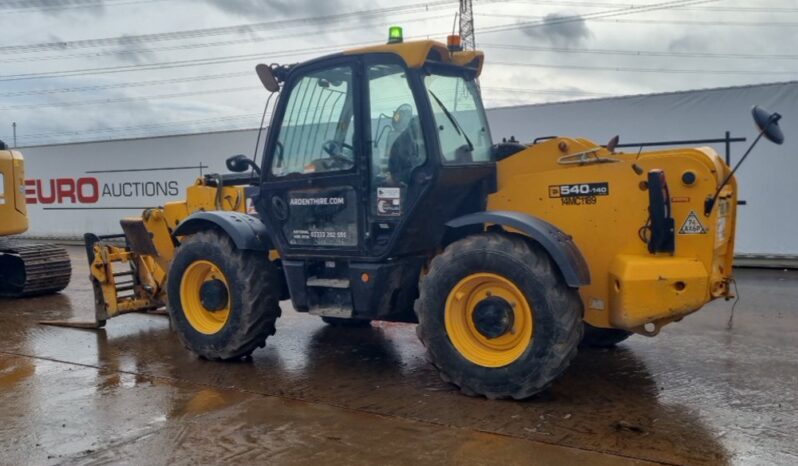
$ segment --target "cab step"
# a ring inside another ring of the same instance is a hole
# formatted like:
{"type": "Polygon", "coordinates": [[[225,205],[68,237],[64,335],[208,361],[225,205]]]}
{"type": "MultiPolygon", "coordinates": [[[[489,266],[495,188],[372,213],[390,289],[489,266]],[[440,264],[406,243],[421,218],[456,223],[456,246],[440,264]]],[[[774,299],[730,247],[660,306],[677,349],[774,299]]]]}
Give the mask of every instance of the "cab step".
{"type": "Polygon", "coordinates": [[[348,319],[353,317],[353,312],[351,307],[343,306],[327,306],[321,307],[311,308],[308,312],[309,314],[324,317],[328,317],[343,318],[348,319]]]}
{"type": "Polygon", "coordinates": [[[350,288],[350,281],[347,279],[325,278],[311,277],[307,279],[306,284],[309,287],[334,288],[337,289],[346,289],[350,288]]]}

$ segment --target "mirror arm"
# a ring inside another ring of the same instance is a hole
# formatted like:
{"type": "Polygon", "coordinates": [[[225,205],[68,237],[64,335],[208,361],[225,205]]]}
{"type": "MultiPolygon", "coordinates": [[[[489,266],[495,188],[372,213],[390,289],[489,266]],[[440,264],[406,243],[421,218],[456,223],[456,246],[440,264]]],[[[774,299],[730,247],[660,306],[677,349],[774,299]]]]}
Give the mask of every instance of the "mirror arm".
{"type": "Polygon", "coordinates": [[[266,114],[268,110],[270,102],[275,93],[271,92],[266,101],[262,115],[258,132],[256,142],[252,159],[253,161],[257,160],[258,150],[265,120],[266,114]]]}
{"type": "Polygon", "coordinates": [[[725,178],[711,198],[708,197],[705,202],[704,216],[708,217],[710,216],[714,206],[721,191],[732,178],[737,170],[745,160],[752,150],[763,136],[767,128],[765,128],[760,131],[758,135],[751,145],[732,170],[725,178]]]}

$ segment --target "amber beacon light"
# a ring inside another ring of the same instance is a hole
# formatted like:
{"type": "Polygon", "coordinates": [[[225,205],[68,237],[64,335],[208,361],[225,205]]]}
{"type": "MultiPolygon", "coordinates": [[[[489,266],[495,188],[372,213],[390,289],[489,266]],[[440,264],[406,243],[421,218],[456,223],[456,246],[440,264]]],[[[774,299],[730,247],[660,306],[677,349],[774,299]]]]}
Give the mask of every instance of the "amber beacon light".
{"type": "Polygon", "coordinates": [[[450,52],[455,52],[463,50],[461,41],[461,37],[458,35],[447,35],[447,47],[450,52]]]}

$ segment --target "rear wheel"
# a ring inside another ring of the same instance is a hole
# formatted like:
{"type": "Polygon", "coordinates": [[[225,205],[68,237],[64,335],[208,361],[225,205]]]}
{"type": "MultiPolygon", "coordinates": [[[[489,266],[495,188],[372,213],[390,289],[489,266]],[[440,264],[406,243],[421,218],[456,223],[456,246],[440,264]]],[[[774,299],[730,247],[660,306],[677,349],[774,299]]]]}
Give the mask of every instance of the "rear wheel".
{"type": "Polygon", "coordinates": [[[226,235],[213,231],[199,232],[185,239],[180,247],[170,268],[167,288],[170,317],[181,341],[189,350],[205,358],[223,360],[240,358],[265,345],[266,338],[275,333],[275,322],[281,313],[279,305],[280,288],[278,272],[265,253],[238,250],[226,235]]]}
{"type": "Polygon", "coordinates": [[[371,320],[369,319],[345,318],[333,317],[329,317],[323,316],[321,318],[323,322],[334,327],[362,328],[370,326],[371,320]]]}
{"type": "Polygon", "coordinates": [[[419,337],[426,347],[431,361],[438,368],[443,379],[456,385],[466,394],[477,394],[492,398],[526,398],[543,390],[564,371],[575,355],[582,333],[582,304],[576,289],[568,287],[546,252],[538,245],[518,236],[498,233],[487,233],[469,237],[454,243],[432,261],[428,273],[420,281],[420,297],[416,304],[419,337]]]}
{"type": "Polygon", "coordinates": [[[584,335],[580,346],[583,347],[606,348],[611,348],[630,337],[634,333],[620,329],[610,329],[595,327],[586,323],[584,325],[584,335]]]}

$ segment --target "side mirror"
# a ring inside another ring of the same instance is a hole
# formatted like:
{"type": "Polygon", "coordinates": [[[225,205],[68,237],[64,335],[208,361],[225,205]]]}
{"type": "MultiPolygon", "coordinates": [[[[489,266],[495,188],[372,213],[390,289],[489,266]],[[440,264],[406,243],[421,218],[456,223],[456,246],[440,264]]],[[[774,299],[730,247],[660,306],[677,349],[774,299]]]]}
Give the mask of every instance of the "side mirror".
{"type": "Polygon", "coordinates": [[[259,169],[254,162],[244,155],[240,154],[229,157],[226,161],[226,166],[229,171],[236,173],[240,173],[245,172],[250,169],[254,169],[257,173],[261,173],[259,169]]]}
{"type": "Polygon", "coordinates": [[[267,90],[271,92],[275,92],[279,91],[279,84],[273,73],[271,68],[264,64],[258,64],[255,69],[258,76],[262,84],[267,90]]]}
{"type": "Polygon", "coordinates": [[[610,153],[614,153],[617,146],[619,142],[619,135],[617,135],[610,139],[606,146],[607,149],[610,153]]]}
{"type": "Polygon", "coordinates": [[[760,132],[760,133],[724,180],[717,189],[714,195],[706,199],[704,213],[708,218],[722,189],[729,181],[748,156],[759,141],[763,137],[780,146],[784,141],[784,136],[778,123],[782,116],[778,113],[770,113],[765,109],[755,105],[751,111],[754,121],[760,132]]]}
{"type": "Polygon", "coordinates": [[[781,115],[777,113],[771,113],[759,106],[754,106],[751,112],[756,125],[763,134],[765,138],[774,143],[780,146],[784,141],[784,136],[777,122],[781,119],[781,115]]]}

